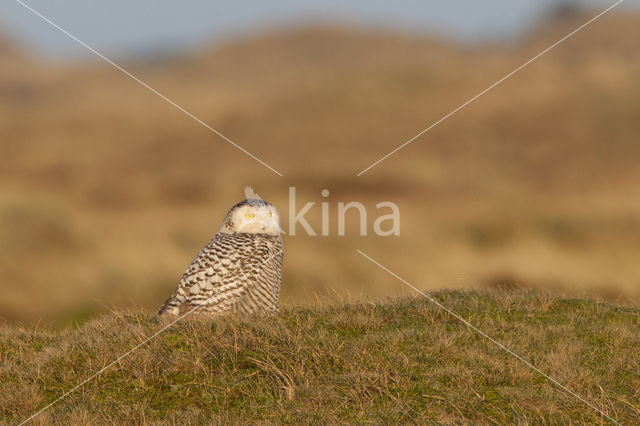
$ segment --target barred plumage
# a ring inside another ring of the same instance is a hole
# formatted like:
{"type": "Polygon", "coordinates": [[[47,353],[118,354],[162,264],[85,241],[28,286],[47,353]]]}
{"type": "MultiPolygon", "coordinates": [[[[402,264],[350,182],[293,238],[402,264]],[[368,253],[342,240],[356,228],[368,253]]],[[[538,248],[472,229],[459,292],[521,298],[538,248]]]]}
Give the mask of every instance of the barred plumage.
{"type": "Polygon", "coordinates": [[[258,199],[248,199],[237,204],[227,214],[219,231],[210,242],[197,255],[183,275],[176,290],[158,311],[158,315],[169,314],[180,315],[198,307],[197,312],[211,313],[274,314],[278,312],[278,305],[283,257],[283,246],[280,234],[279,217],[276,209],[270,204],[258,199]]]}

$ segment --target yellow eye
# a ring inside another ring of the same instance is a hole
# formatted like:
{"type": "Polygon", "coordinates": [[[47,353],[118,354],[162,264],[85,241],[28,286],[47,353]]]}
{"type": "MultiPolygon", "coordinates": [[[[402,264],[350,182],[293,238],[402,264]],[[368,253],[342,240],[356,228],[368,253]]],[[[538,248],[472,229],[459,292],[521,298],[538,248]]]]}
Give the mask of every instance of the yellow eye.
{"type": "Polygon", "coordinates": [[[271,217],[272,216],[272,212],[269,212],[268,215],[268,217],[271,217]]]}
{"type": "Polygon", "coordinates": [[[248,213],[250,214],[245,214],[245,218],[249,219],[253,219],[255,216],[254,214],[248,213]]]}

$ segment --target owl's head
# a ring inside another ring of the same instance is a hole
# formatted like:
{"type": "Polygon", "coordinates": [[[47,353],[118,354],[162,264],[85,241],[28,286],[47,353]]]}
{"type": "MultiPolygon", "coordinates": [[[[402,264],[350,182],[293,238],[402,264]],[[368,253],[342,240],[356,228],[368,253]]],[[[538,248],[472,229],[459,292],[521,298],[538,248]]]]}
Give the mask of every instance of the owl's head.
{"type": "Polygon", "coordinates": [[[260,199],[245,199],[232,207],[225,217],[219,232],[226,233],[251,233],[256,234],[279,235],[282,231],[280,225],[280,218],[277,209],[271,204],[260,199]]]}

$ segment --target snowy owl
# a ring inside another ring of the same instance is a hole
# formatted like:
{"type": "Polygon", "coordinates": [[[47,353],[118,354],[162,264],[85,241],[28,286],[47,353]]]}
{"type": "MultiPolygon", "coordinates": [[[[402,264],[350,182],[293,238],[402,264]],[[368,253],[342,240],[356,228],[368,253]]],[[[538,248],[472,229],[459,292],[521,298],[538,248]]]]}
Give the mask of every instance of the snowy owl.
{"type": "Polygon", "coordinates": [[[246,199],[233,206],[226,215],[219,230],[212,239],[198,254],[184,273],[177,288],[158,311],[158,315],[180,315],[193,310],[212,314],[225,313],[264,314],[277,314],[283,257],[283,246],[278,212],[274,206],[264,201],[249,187],[245,189],[246,199]]]}

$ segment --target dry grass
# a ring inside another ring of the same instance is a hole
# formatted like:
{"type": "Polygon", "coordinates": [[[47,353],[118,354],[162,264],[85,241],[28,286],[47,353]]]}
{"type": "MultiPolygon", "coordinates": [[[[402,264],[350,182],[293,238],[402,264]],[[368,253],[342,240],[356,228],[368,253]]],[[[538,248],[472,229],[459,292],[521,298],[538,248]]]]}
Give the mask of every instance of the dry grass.
{"type": "MultiPolygon", "coordinates": [[[[287,238],[283,292],[284,304],[307,303],[317,295],[355,296],[372,301],[391,294],[376,270],[356,256],[355,248],[365,249],[408,279],[429,288],[484,288],[504,285],[553,289],[573,295],[588,294],[627,302],[640,299],[640,239],[639,156],[640,110],[638,14],[607,15],[396,155],[357,179],[356,173],[586,20],[584,16],[551,21],[515,44],[462,47],[434,39],[343,28],[306,28],[261,34],[172,60],[145,64],[127,63],[125,67],[284,173],[281,179],[117,72],[101,64],[46,64],[5,47],[0,78],[0,281],[0,316],[14,320],[83,318],[108,307],[154,307],[163,301],[192,257],[216,230],[226,210],[242,197],[242,188],[248,183],[287,214],[287,186],[296,185],[300,202],[319,201],[322,188],[331,190],[333,235],[337,201],[360,200],[373,212],[376,201],[392,200],[402,209],[400,238],[360,238],[351,230],[346,237],[287,238]]],[[[318,205],[311,221],[319,229],[318,205]]]]}
{"type": "MultiPolygon", "coordinates": [[[[285,310],[279,317],[267,319],[189,319],[178,324],[36,418],[36,423],[120,423],[346,423],[544,424],[606,423],[604,418],[421,297],[372,304],[342,304],[329,307],[299,307],[285,310]]],[[[640,423],[640,335],[640,311],[590,300],[564,299],[536,291],[450,292],[436,292],[432,296],[624,424],[640,423]]],[[[113,312],[78,327],[55,331],[41,325],[21,328],[6,325],[0,328],[1,355],[0,366],[0,414],[8,424],[21,421],[105,365],[162,326],[149,311],[113,312]]]]}

